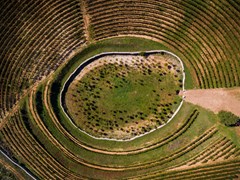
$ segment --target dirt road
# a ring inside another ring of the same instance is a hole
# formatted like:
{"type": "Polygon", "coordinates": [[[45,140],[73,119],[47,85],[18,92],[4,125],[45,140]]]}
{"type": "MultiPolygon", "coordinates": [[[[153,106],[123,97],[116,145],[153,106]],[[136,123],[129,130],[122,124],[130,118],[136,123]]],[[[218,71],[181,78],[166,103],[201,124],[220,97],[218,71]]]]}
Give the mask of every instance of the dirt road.
{"type": "Polygon", "coordinates": [[[201,106],[212,111],[216,113],[220,111],[221,110],[229,111],[239,116],[240,116],[240,88],[238,87],[239,88],[219,89],[211,89],[187,90],[183,92],[185,97],[185,101],[188,102],[201,106]]]}

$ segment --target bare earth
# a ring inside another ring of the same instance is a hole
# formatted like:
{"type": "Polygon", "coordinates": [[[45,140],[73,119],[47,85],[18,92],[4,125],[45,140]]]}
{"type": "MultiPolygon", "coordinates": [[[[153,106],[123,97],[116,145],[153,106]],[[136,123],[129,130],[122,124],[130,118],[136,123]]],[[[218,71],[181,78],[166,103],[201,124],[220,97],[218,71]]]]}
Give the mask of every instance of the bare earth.
{"type": "Polygon", "coordinates": [[[238,87],[239,88],[223,89],[207,89],[201,90],[203,89],[195,90],[187,90],[184,92],[180,92],[183,93],[185,97],[185,101],[188,102],[201,106],[212,111],[216,113],[220,111],[221,110],[229,111],[239,116],[240,116],[240,88],[238,87]]]}

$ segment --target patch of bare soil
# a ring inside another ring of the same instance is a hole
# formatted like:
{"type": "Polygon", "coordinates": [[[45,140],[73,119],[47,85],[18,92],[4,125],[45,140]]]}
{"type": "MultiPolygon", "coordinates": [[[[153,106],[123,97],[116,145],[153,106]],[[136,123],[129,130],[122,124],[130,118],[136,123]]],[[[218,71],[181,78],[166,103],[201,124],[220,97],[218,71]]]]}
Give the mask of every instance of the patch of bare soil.
{"type": "Polygon", "coordinates": [[[185,101],[188,102],[201,106],[212,111],[216,113],[222,110],[229,111],[237,115],[238,116],[240,116],[240,88],[238,87],[239,88],[223,89],[207,89],[201,90],[203,89],[195,90],[187,90],[184,92],[180,92],[183,93],[185,97],[185,101]]]}

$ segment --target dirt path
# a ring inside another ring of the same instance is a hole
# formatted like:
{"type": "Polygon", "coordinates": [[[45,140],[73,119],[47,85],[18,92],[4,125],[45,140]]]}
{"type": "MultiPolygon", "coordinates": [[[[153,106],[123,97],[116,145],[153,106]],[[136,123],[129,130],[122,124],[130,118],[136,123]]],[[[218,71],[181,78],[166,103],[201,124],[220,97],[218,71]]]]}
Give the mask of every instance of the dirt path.
{"type": "Polygon", "coordinates": [[[19,99],[19,100],[16,101],[15,106],[14,104],[11,110],[7,112],[6,113],[5,117],[2,118],[4,119],[0,119],[0,131],[4,126],[8,121],[10,117],[11,118],[14,114],[15,113],[19,110],[20,106],[20,102],[27,96],[28,96],[28,95],[32,90],[36,89],[39,84],[43,81],[45,80],[43,78],[43,80],[38,82],[34,84],[31,88],[24,90],[24,92],[19,99]]]}
{"type": "Polygon", "coordinates": [[[203,89],[195,90],[187,90],[183,92],[185,97],[185,101],[188,102],[201,106],[212,111],[216,113],[222,110],[229,111],[237,115],[238,116],[240,116],[240,87],[236,88],[226,89],[207,89],[201,90],[203,89]]]}
{"type": "Polygon", "coordinates": [[[90,18],[86,8],[87,8],[87,4],[86,4],[85,0],[82,0],[81,3],[81,9],[83,18],[84,26],[85,31],[86,39],[88,42],[91,40],[91,35],[90,30],[91,32],[90,27],[90,18]]]}

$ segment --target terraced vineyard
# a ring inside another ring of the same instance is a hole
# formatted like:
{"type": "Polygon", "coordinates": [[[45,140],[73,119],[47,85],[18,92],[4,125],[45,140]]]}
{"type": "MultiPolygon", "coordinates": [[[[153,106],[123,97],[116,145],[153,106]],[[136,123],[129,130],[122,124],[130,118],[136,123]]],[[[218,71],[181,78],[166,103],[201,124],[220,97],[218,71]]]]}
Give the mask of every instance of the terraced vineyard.
{"type": "Polygon", "coordinates": [[[240,179],[240,149],[239,126],[227,127],[221,124],[217,115],[211,111],[184,101],[184,89],[235,88],[240,87],[240,64],[239,60],[240,38],[240,8],[238,0],[218,0],[206,1],[174,0],[168,1],[144,0],[50,0],[46,1],[34,0],[11,1],[7,0],[1,3],[0,20],[0,70],[0,163],[10,170],[14,175],[2,169],[10,178],[23,179],[240,179]]]}

